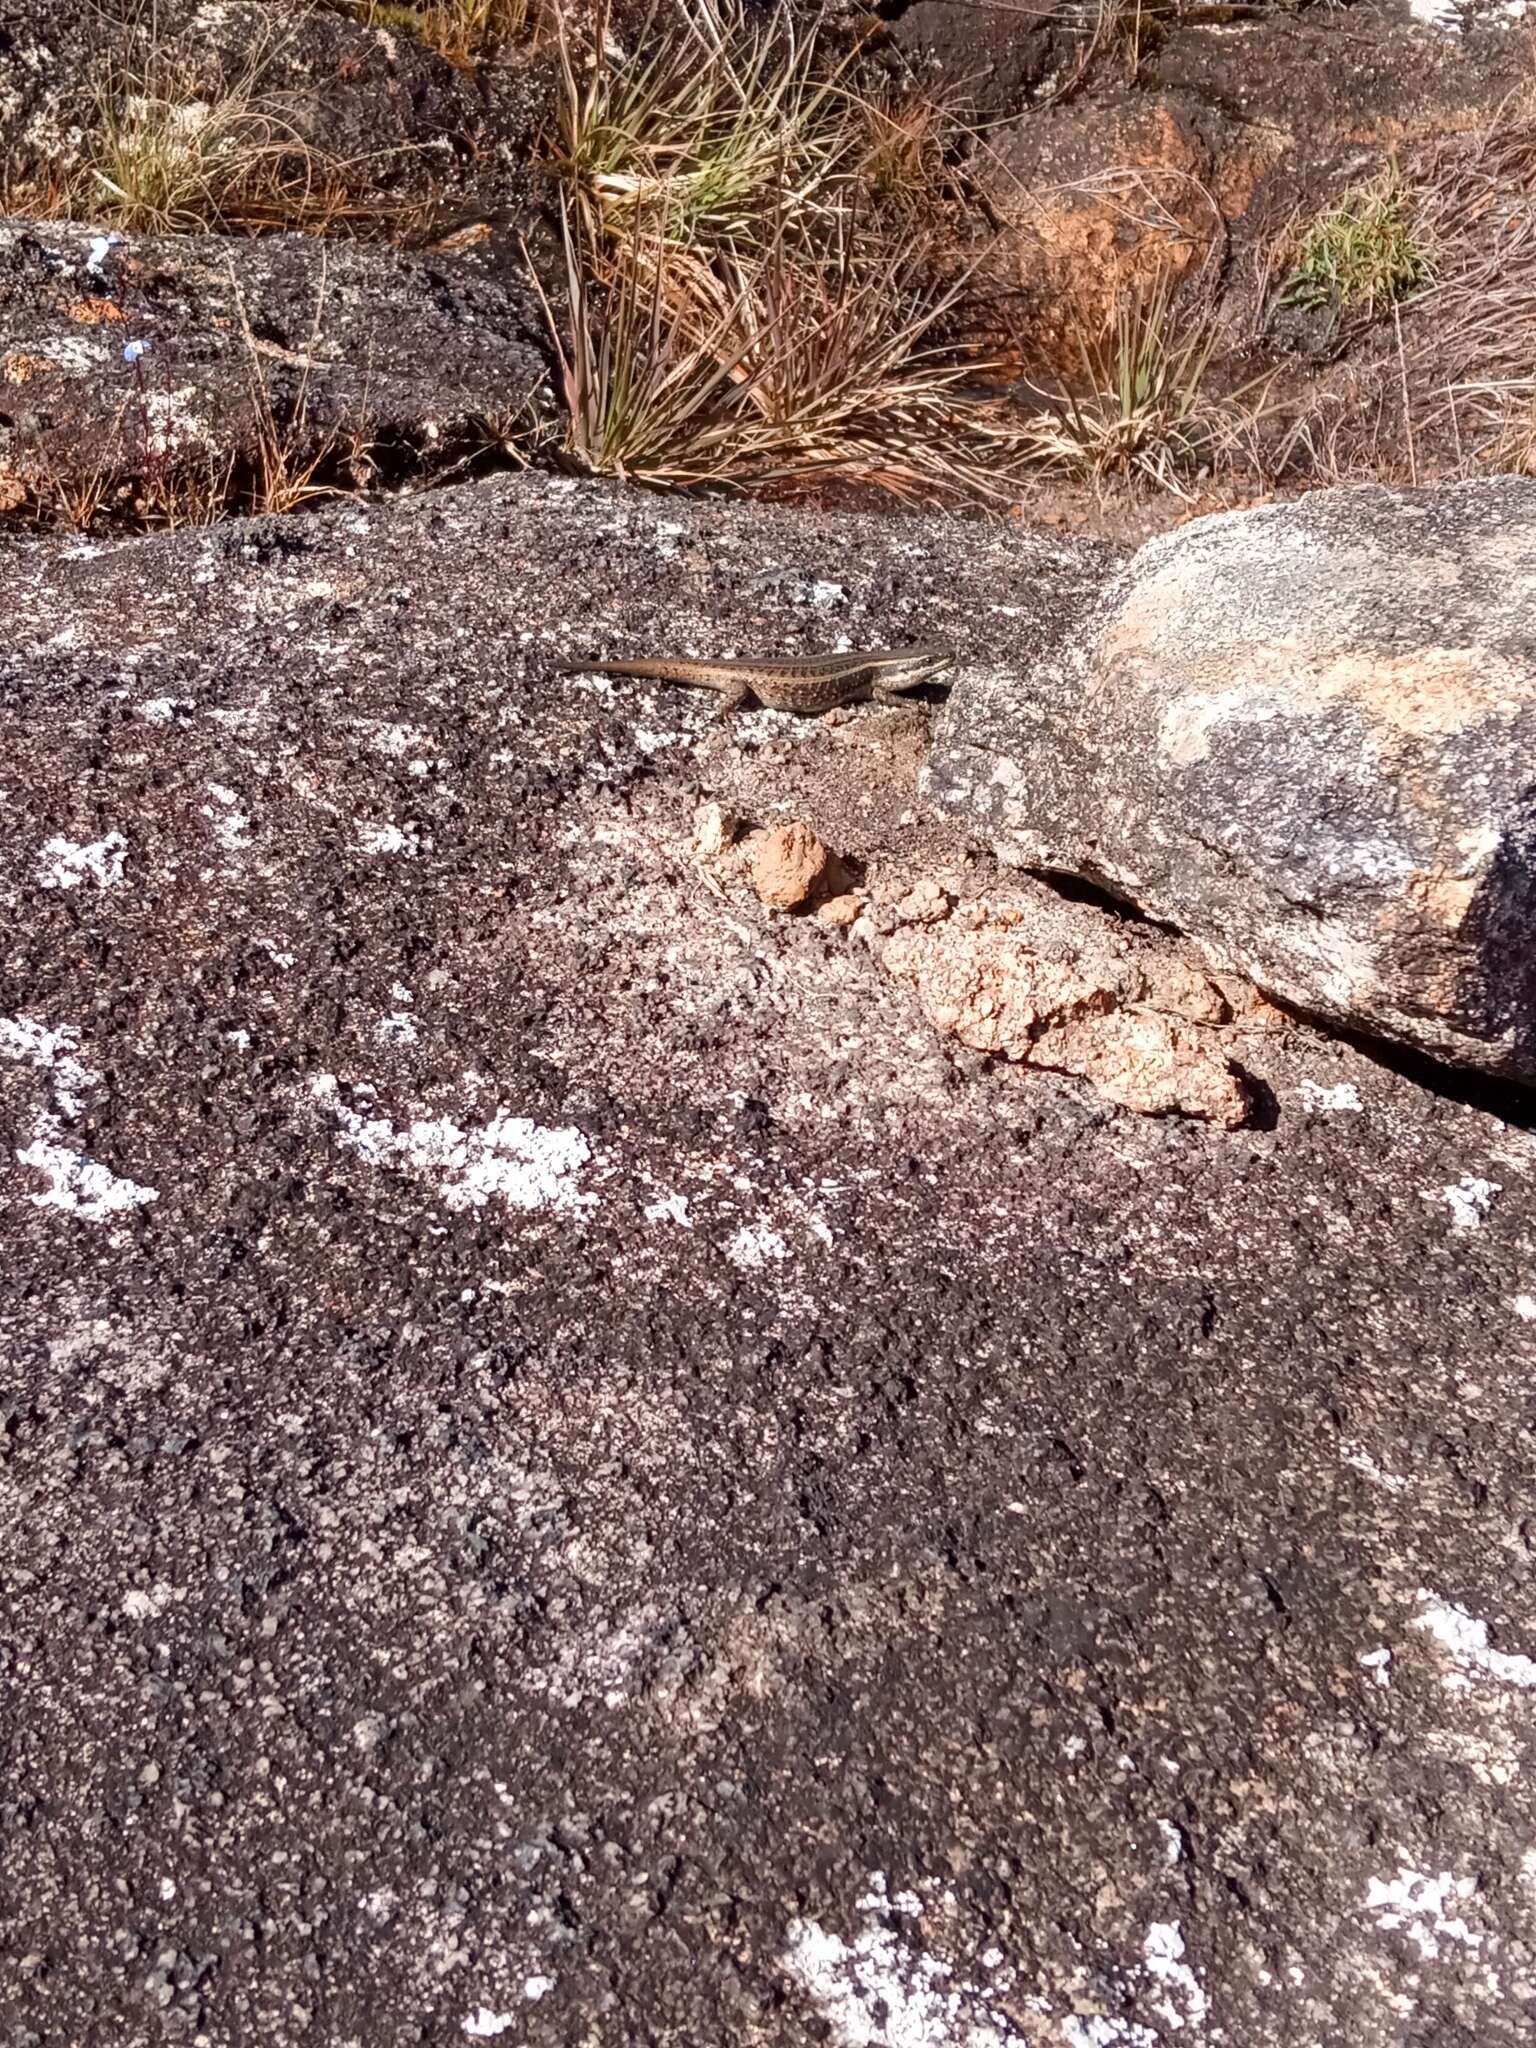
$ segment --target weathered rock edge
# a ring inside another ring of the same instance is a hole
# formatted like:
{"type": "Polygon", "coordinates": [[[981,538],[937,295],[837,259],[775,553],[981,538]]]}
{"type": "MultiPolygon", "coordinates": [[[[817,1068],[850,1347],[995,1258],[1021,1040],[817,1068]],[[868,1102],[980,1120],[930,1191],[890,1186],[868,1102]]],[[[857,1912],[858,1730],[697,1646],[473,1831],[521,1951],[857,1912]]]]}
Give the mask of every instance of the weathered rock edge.
{"type": "Polygon", "coordinates": [[[1475,1069],[1536,1081],[1536,482],[1507,478],[1423,491],[1349,490],[1202,520],[1145,546],[1108,585],[1080,628],[1032,663],[965,670],[936,733],[923,787],[941,807],[980,819],[1002,859],[1086,878],[1187,931],[1213,958],[1299,1010],[1475,1069]]]}

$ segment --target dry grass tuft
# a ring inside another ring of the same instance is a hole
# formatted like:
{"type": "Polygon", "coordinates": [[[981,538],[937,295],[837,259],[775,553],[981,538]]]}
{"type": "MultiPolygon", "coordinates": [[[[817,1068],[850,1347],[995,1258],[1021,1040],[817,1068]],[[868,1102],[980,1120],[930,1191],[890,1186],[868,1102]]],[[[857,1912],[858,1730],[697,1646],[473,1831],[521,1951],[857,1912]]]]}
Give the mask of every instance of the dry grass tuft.
{"type": "Polygon", "coordinates": [[[1435,285],[1403,313],[1403,354],[1411,423],[1420,438],[1449,429],[1464,466],[1531,473],[1536,456],[1536,208],[1536,125],[1500,117],[1485,131],[1437,144],[1412,167],[1422,218],[1437,250],[1435,285]]]}
{"type": "Polygon", "coordinates": [[[1210,373],[1219,338],[1210,312],[1184,314],[1176,304],[1174,281],[1166,272],[1148,288],[1125,294],[1098,337],[1082,349],[1080,387],[1041,396],[1051,409],[1029,423],[1027,446],[1031,459],[1046,468],[1098,484],[1116,477],[1140,481],[1187,499],[1189,479],[1212,471],[1220,460],[1251,439],[1266,402],[1258,381],[1224,396],[1213,391],[1210,373]]]}
{"type": "Polygon", "coordinates": [[[470,71],[508,46],[535,41],[548,25],[547,0],[418,0],[354,0],[350,11],[365,25],[413,35],[460,69],[470,71]]]}
{"type": "Polygon", "coordinates": [[[86,124],[83,165],[67,191],[69,212],[131,231],[170,233],[290,223],[335,203],[332,170],[303,142],[265,81],[279,44],[260,40],[239,71],[210,93],[151,16],[147,53],[137,65],[119,60],[105,76],[86,124]]]}
{"type": "Polygon", "coordinates": [[[162,29],[152,6],[139,28],[140,56],[119,56],[106,69],[81,122],[81,160],[76,170],[33,181],[28,190],[12,187],[26,212],[36,217],[83,219],[136,233],[399,228],[409,209],[397,200],[371,205],[357,197],[362,173],[382,159],[400,159],[410,151],[384,151],[383,158],[342,161],[319,150],[303,136],[292,99],[271,87],[272,72],[290,37],[278,29],[260,33],[236,72],[211,79],[162,29]]]}
{"type": "Polygon", "coordinates": [[[613,57],[601,21],[594,54],[585,60],[562,26],[558,164],[567,189],[562,218],[568,337],[551,315],[567,415],[565,458],[579,468],[678,488],[710,483],[781,492],[806,491],[837,477],[910,496],[1007,502],[1017,495],[1016,440],[964,388],[981,367],[938,339],[964,293],[965,276],[942,283],[937,250],[915,232],[908,196],[889,204],[905,161],[934,176],[943,115],[875,108],[847,86],[848,59],[832,59],[785,14],[758,19],[738,0],[702,0],[632,62],[613,57]]]}
{"type": "Polygon", "coordinates": [[[751,237],[777,214],[807,206],[821,218],[846,203],[861,135],[839,90],[840,66],[826,72],[815,35],[801,39],[791,15],[754,24],[740,0],[700,0],[665,31],[641,33],[633,60],[614,56],[605,21],[599,20],[596,51],[585,67],[562,17],[559,36],[562,84],[557,115],[559,168],[603,229],[623,233],[634,213],[671,239],[687,244],[751,237]]]}
{"type": "Polygon", "coordinates": [[[708,260],[647,232],[637,216],[631,247],[617,262],[592,247],[589,230],[569,210],[565,216],[566,289],[572,311],[569,349],[551,319],[567,416],[564,455],[572,467],[675,489],[717,484],[789,494],[811,490],[834,478],[881,488],[905,498],[1007,502],[1018,493],[1017,437],[982,409],[965,404],[958,389],[973,370],[928,341],[934,326],[953,305],[958,288],[923,293],[921,254],[909,257],[910,271],[876,279],[854,268],[807,269],[785,241],[708,260]]]}

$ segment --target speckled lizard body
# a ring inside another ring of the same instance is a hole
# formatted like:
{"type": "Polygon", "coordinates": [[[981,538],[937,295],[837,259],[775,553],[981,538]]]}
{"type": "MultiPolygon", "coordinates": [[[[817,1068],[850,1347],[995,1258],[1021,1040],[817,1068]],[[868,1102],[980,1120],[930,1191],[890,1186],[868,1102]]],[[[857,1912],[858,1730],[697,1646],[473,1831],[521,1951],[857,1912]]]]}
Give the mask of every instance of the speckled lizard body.
{"type": "Polygon", "coordinates": [[[953,651],[927,642],[895,650],[858,650],[832,656],[720,660],[686,657],[650,657],[601,662],[575,661],[559,664],[559,672],[612,674],[667,681],[718,692],[721,716],[739,709],[751,700],[769,708],[810,717],[858,702],[896,703],[903,694],[944,673],[955,661],[953,651]]]}

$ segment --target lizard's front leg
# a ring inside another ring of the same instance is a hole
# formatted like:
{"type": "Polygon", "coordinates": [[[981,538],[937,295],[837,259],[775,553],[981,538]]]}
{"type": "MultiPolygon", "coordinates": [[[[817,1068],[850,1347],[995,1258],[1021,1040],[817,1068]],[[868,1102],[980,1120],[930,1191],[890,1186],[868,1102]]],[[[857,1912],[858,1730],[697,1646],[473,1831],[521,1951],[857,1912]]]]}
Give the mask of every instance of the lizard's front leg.
{"type": "Polygon", "coordinates": [[[743,681],[718,685],[718,701],[713,716],[718,720],[727,719],[742,708],[752,699],[751,685],[743,681]]]}

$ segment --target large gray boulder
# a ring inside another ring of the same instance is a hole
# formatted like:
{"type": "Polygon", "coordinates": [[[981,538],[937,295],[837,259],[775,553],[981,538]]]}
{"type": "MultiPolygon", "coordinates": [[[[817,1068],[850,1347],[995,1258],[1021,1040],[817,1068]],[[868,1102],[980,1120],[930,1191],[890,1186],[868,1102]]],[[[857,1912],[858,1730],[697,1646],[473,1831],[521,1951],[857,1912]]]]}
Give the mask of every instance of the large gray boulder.
{"type": "Polygon", "coordinates": [[[928,793],[947,808],[980,818],[1005,859],[1088,878],[1196,937],[1210,955],[1299,1009],[1473,1068],[1536,1079],[1536,482],[1505,478],[1431,491],[1344,490],[1200,521],[1144,547],[1109,585],[1081,631],[1047,648],[1035,665],[976,667],[955,688],[925,776],[928,793]]]}

